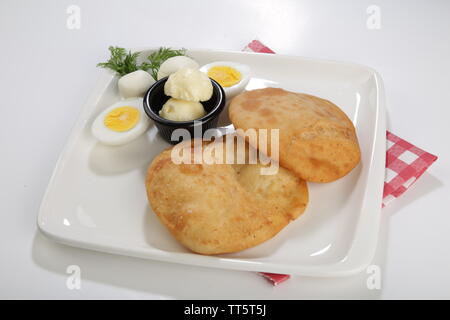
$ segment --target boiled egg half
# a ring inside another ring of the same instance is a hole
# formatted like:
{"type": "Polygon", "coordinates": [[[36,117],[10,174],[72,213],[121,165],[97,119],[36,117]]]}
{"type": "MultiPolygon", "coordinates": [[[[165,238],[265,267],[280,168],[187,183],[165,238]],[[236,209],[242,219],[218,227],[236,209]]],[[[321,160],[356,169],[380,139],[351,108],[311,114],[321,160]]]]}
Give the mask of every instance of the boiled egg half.
{"type": "Polygon", "coordinates": [[[205,72],[209,77],[213,79],[223,87],[227,100],[232,98],[243,91],[248,83],[250,79],[250,70],[249,66],[229,61],[219,61],[211,63],[205,65],[200,68],[200,71],[205,72]]]}
{"type": "Polygon", "coordinates": [[[138,137],[148,129],[150,123],[148,118],[143,113],[143,98],[136,98],[134,99],[126,99],[115,103],[106,109],[101,113],[97,117],[92,124],[91,131],[94,137],[98,139],[102,143],[109,145],[121,145],[130,142],[138,137]]]}

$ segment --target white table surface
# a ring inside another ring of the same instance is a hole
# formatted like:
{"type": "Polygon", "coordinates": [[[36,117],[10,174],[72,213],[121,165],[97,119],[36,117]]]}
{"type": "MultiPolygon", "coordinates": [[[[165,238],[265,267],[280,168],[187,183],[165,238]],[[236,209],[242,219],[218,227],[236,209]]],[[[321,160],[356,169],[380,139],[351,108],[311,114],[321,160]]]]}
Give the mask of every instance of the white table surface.
{"type": "Polygon", "coordinates": [[[0,116],[0,215],[0,298],[101,298],[147,299],[208,298],[294,299],[313,298],[450,298],[450,146],[450,1],[284,1],[276,0],[168,1],[80,1],[32,1],[2,0],[0,4],[0,85],[1,89],[0,116]],[[388,127],[394,133],[439,156],[438,160],[410,190],[383,210],[379,247],[374,263],[380,267],[382,277],[381,290],[368,290],[366,272],[347,278],[317,278],[295,277],[275,288],[254,273],[192,267],[99,253],[60,245],[47,239],[36,228],[36,218],[42,197],[55,164],[79,112],[99,74],[96,63],[105,59],[108,45],[131,47],[164,45],[177,47],[240,50],[253,38],[260,39],[278,53],[354,62],[370,66],[379,71],[385,82],[388,107],[388,127]],[[81,267],[81,290],[68,290],[66,268],[74,264],[81,267]],[[78,5],[81,10],[81,29],[69,30],[66,26],[68,5],[78,5]],[[373,4],[380,6],[381,28],[373,31],[367,28],[367,7],[373,4]]]}

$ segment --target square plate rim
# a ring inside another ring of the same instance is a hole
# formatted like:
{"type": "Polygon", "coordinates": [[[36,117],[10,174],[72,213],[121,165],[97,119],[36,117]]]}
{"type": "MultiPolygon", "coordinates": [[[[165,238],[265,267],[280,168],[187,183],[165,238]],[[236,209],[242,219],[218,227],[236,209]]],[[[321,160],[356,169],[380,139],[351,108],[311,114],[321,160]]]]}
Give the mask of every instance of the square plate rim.
{"type": "MultiPolygon", "coordinates": [[[[203,49],[191,48],[188,52],[218,53],[244,55],[262,55],[279,59],[286,58],[297,60],[316,62],[323,62],[361,68],[372,74],[375,80],[377,105],[374,140],[371,161],[369,165],[368,180],[376,183],[368,184],[364,196],[365,200],[359,214],[353,240],[347,255],[343,260],[335,263],[314,265],[288,264],[282,264],[269,262],[249,261],[242,258],[226,258],[214,256],[206,256],[189,253],[168,253],[162,250],[137,248],[132,250],[128,247],[118,244],[96,243],[96,244],[62,235],[57,230],[53,230],[44,222],[44,217],[49,205],[49,197],[54,181],[64,166],[64,160],[75,144],[78,137],[77,132],[85,126],[91,115],[90,106],[98,104],[101,94],[115,77],[114,72],[103,69],[87,100],[81,109],[68,137],[67,141],[59,156],[42,199],[37,219],[38,229],[47,237],[61,243],[72,246],[97,251],[109,253],[175,263],[218,268],[277,273],[286,273],[298,275],[323,277],[334,276],[346,276],[362,271],[370,264],[376,251],[381,213],[381,204],[384,181],[385,162],[386,124],[385,94],[383,80],[377,71],[367,66],[349,62],[320,59],[292,55],[272,54],[226,50],[203,49]],[[364,239],[369,239],[370,245],[364,245],[360,235],[365,233],[364,239]],[[368,219],[372,224],[371,229],[364,228],[364,224],[368,219]],[[182,261],[177,257],[183,257],[182,261]],[[369,198],[367,194],[372,194],[369,198]]],[[[130,48],[131,51],[149,51],[157,49],[157,47],[130,48]]]]}

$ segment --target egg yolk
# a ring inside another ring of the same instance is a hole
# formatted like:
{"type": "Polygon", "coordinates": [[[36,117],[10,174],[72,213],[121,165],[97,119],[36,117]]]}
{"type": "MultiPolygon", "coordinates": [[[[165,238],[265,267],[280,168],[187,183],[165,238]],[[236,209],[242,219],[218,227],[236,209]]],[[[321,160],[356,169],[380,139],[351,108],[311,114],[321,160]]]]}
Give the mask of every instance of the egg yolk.
{"type": "Polygon", "coordinates": [[[136,126],[139,120],[140,116],[138,109],[128,106],[122,106],[124,107],[119,107],[112,110],[105,116],[104,121],[104,125],[109,129],[118,132],[122,132],[127,131],[136,126]]]}
{"type": "Polygon", "coordinates": [[[208,76],[216,81],[223,87],[230,87],[240,82],[241,80],[241,76],[240,72],[233,68],[228,66],[214,66],[208,70],[208,76]]]}

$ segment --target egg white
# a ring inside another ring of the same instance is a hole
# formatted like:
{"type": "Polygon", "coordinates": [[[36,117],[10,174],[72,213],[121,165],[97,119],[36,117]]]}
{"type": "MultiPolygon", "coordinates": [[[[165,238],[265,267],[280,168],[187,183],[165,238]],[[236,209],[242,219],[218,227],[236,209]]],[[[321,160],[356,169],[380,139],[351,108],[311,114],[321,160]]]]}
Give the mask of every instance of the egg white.
{"type": "Polygon", "coordinates": [[[91,131],[94,137],[104,144],[109,145],[120,145],[128,143],[137,138],[147,130],[150,124],[150,122],[143,110],[143,98],[135,98],[133,99],[127,99],[119,101],[113,104],[100,113],[94,121],[91,128],[91,131]],[[104,121],[107,114],[112,110],[119,107],[123,107],[124,106],[128,106],[136,108],[139,112],[139,121],[134,127],[127,131],[121,132],[114,131],[105,126],[104,121]]]}
{"type": "Polygon", "coordinates": [[[121,95],[124,99],[135,97],[143,97],[146,92],[155,81],[149,73],[145,71],[141,70],[137,70],[127,74],[121,77],[118,81],[118,88],[121,95]]]}
{"type": "Polygon", "coordinates": [[[198,69],[199,65],[196,61],[189,57],[185,56],[176,56],[168,59],[162,63],[157,74],[157,76],[158,80],[159,80],[177,71],[182,68],[189,68],[198,69]]]}
{"type": "Polygon", "coordinates": [[[235,69],[240,72],[241,76],[241,80],[236,84],[232,86],[228,87],[223,87],[227,99],[229,100],[235,96],[243,91],[247,85],[250,79],[250,67],[246,65],[230,61],[216,61],[218,62],[213,62],[205,65],[200,68],[200,71],[208,73],[209,69],[216,66],[227,66],[235,69]]]}

